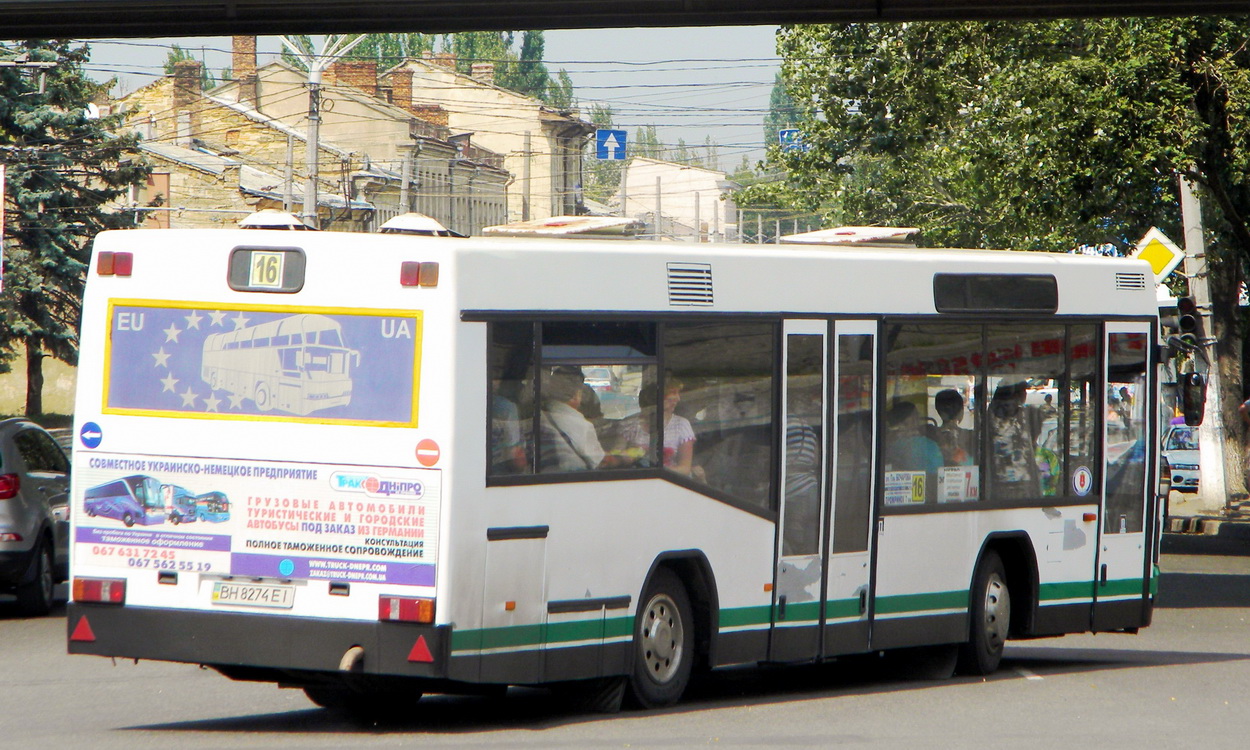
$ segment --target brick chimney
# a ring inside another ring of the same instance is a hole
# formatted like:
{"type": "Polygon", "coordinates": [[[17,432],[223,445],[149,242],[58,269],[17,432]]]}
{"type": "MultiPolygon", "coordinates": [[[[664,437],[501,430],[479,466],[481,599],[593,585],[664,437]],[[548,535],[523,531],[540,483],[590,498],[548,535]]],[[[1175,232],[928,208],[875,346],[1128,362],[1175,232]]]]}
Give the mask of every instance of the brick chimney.
{"type": "Polygon", "coordinates": [[[448,127],[449,123],[449,115],[447,111],[438,104],[424,105],[411,104],[404,108],[413,113],[417,118],[429,123],[443,127],[448,127]]]}
{"type": "Polygon", "coordinates": [[[176,125],[175,143],[186,145],[198,130],[199,110],[197,104],[201,99],[202,64],[197,60],[183,60],[174,64],[172,101],[176,125]]]}
{"type": "Polygon", "coordinates": [[[493,85],[495,72],[495,62],[478,62],[471,65],[471,77],[483,83],[493,85]]]}
{"type": "Polygon", "coordinates": [[[410,107],[412,102],[412,87],[413,71],[409,68],[403,68],[391,72],[389,76],[390,85],[392,90],[392,103],[406,109],[410,107]]]}
{"type": "Polygon", "coordinates": [[[429,59],[436,65],[452,70],[456,70],[457,56],[453,53],[443,52],[433,54],[429,59]]]}
{"type": "Polygon", "coordinates": [[[239,86],[238,101],[256,108],[258,104],[258,85],[256,43],[256,36],[237,35],[232,37],[232,72],[235,80],[239,86]]]}
{"type": "Polygon", "coordinates": [[[378,88],[377,73],[377,62],[372,60],[354,60],[346,61],[342,60],[333,64],[330,69],[334,84],[353,86],[372,96],[376,96],[378,88]]]}

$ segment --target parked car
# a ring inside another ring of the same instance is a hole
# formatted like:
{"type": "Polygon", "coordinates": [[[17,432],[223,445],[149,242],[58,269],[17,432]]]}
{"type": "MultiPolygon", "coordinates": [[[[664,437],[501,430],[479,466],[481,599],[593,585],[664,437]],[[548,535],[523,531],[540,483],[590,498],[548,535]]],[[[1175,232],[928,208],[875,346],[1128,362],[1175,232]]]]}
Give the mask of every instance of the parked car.
{"type": "Polygon", "coordinates": [[[1170,425],[1164,434],[1162,445],[1163,454],[1171,468],[1172,489],[1182,492],[1197,493],[1199,486],[1199,447],[1198,428],[1181,424],[1182,425],[1170,425]]]}
{"type": "Polygon", "coordinates": [[[55,439],[39,425],[22,418],[0,420],[0,593],[16,595],[18,608],[23,614],[35,616],[47,614],[52,609],[55,584],[68,578],[69,503],[68,498],[69,462],[55,439]]]}

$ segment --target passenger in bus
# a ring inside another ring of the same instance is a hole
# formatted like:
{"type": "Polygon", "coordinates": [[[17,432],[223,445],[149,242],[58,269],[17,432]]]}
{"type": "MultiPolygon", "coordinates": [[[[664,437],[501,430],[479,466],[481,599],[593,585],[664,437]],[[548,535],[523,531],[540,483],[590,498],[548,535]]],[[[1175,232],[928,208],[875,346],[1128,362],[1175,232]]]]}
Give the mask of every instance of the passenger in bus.
{"type": "Polygon", "coordinates": [[[1023,378],[1009,377],[1003,379],[996,388],[989,406],[989,417],[991,436],[991,496],[994,501],[1037,497],[1041,491],[1035,453],[1036,440],[1025,407],[1028,382],[1023,378]]]}
{"type": "Polygon", "coordinates": [[[925,493],[928,501],[936,496],[937,473],[943,465],[944,458],[937,443],[923,433],[923,425],[919,411],[914,403],[904,400],[896,402],[887,414],[887,424],[889,431],[886,453],[887,471],[925,471],[925,493]]]}
{"type": "Polygon", "coordinates": [[[974,449],[972,443],[972,432],[960,426],[965,413],[965,404],[963,396],[956,389],[946,389],[937,393],[934,398],[934,409],[942,421],[936,432],[936,439],[943,456],[945,466],[955,466],[970,465],[974,464],[974,449]]]}
{"type": "Polygon", "coordinates": [[[821,385],[794,387],[789,394],[791,415],[787,418],[785,456],[785,481],[783,555],[810,554],[818,551],[820,508],[821,434],[808,420],[821,418],[821,385]]]}
{"type": "Polygon", "coordinates": [[[500,379],[492,379],[491,417],[492,474],[504,474],[525,473],[528,469],[526,455],[521,433],[519,413],[517,405],[502,394],[500,379]]]}
{"type": "Polygon", "coordinates": [[[604,463],[605,453],[599,441],[594,427],[579,410],[582,401],[584,380],[580,366],[559,366],[544,371],[541,384],[543,402],[540,423],[540,468],[544,472],[585,471],[599,468],[604,463]]]}
{"type": "MultiPolygon", "coordinates": [[[[680,402],[683,385],[677,378],[669,377],[666,381],[665,395],[662,406],[663,412],[663,467],[684,475],[691,475],[694,470],[693,459],[696,436],[688,419],[675,413],[676,406],[680,402]]],[[[652,384],[643,388],[639,394],[640,415],[625,427],[623,436],[629,453],[646,456],[650,451],[650,427],[654,420],[654,409],[656,405],[656,386],[652,384]]]]}

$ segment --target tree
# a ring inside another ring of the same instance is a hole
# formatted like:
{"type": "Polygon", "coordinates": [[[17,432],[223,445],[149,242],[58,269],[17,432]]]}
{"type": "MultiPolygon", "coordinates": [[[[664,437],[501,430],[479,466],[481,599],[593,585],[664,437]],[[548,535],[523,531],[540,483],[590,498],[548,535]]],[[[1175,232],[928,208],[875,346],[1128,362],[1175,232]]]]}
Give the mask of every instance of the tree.
{"type": "Polygon", "coordinates": [[[376,61],[380,70],[387,70],[411,58],[420,58],[427,52],[431,52],[435,49],[436,39],[434,35],[419,33],[388,33],[384,34],[370,34],[353,50],[352,57],[376,61]]]}
{"type": "Polygon", "coordinates": [[[125,195],[129,187],[145,181],[150,169],[136,159],[138,136],[109,133],[121,125],[122,115],[96,118],[86,110],[89,103],[112,87],[112,81],[100,85],[86,78],[82,69],[90,48],[61,42],[28,41],[0,48],[0,56],[25,53],[33,61],[56,61],[44,74],[44,84],[21,68],[0,68],[0,154],[7,164],[4,234],[4,287],[0,295],[0,364],[6,364],[23,348],[27,361],[27,415],[42,414],[42,358],[51,356],[71,364],[76,360],[82,292],[91,239],[101,230],[133,225],[133,216],[110,211],[107,204],[125,195]]]}
{"type": "MultiPolygon", "coordinates": [[[[175,67],[178,62],[197,60],[190,51],[182,49],[179,45],[173,44],[168,52],[164,66],[164,72],[168,75],[174,75],[175,67]]],[[[207,90],[215,87],[219,84],[206,65],[201,65],[201,89],[207,90]]],[[[231,76],[224,70],[222,80],[228,80],[231,76]]]]}
{"type": "MultiPolygon", "coordinates": [[[[588,198],[599,201],[605,201],[618,191],[624,162],[615,160],[601,160],[596,158],[590,160],[587,170],[587,181],[584,191],[588,198]]],[[[589,120],[599,129],[613,129],[614,112],[609,105],[599,104],[592,104],[589,113],[589,120]]]]}
{"type": "MultiPolygon", "coordinates": [[[[1183,173],[1199,186],[1207,216],[1215,346],[1223,392],[1218,396],[1225,425],[1238,424],[1234,408],[1240,400],[1242,332],[1237,323],[1237,291],[1250,265],[1250,31],[1250,17],[1214,17],[1071,20],[1042,23],[930,23],[788,27],[778,33],[783,77],[796,104],[810,152],[771,150],[771,160],[789,171],[782,198],[800,208],[834,205],[854,222],[919,226],[928,243],[1064,251],[1087,245],[1108,245],[1126,251],[1152,224],[1179,238],[1176,174],[1183,173]]],[[[1238,456],[1229,451],[1229,486],[1240,476],[1238,456]]]]}
{"type": "Polygon", "coordinates": [[[779,130],[799,127],[801,115],[793,99],[788,92],[781,71],[776,74],[773,87],[770,93],[769,109],[764,121],[764,143],[777,143],[779,130]]]}

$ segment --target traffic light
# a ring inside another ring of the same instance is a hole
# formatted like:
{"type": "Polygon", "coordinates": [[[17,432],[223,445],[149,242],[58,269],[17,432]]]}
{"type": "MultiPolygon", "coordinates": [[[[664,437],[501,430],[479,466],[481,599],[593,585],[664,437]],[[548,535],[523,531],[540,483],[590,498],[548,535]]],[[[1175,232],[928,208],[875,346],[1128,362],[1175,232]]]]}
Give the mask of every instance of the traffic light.
{"type": "Polygon", "coordinates": [[[1193,426],[1201,425],[1204,418],[1207,385],[1204,376],[1198,373],[1192,372],[1178,375],[1177,387],[1179,392],[1182,413],[1186,425],[1193,426]]]}
{"type": "Polygon", "coordinates": [[[1202,316],[1193,297],[1186,296],[1177,298],[1177,328],[1180,334],[1192,338],[1193,343],[1201,344],[1205,336],[1203,329],[1202,316]]]}

